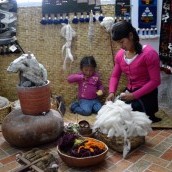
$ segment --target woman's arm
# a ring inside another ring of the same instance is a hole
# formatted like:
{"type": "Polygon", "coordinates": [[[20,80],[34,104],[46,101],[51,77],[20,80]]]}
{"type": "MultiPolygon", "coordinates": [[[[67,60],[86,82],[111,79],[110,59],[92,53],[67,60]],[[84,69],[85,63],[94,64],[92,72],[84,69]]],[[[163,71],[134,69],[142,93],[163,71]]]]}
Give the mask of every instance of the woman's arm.
{"type": "Polygon", "coordinates": [[[149,75],[150,80],[144,85],[143,86],[143,87],[138,90],[134,92],[133,93],[135,99],[137,99],[149,93],[159,86],[161,81],[160,76],[160,62],[159,57],[155,50],[153,50],[146,54],[149,55],[146,58],[146,63],[149,75]]]}
{"type": "Polygon", "coordinates": [[[115,94],[117,90],[118,85],[122,71],[120,65],[120,61],[121,61],[119,56],[116,55],[115,60],[115,65],[112,72],[109,83],[109,94],[107,98],[106,97],[106,101],[114,101],[115,97],[115,94]]]}
{"type": "Polygon", "coordinates": [[[115,60],[115,65],[112,72],[109,83],[109,93],[116,93],[116,92],[118,85],[121,75],[122,71],[121,72],[120,61],[117,57],[115,60]]]}

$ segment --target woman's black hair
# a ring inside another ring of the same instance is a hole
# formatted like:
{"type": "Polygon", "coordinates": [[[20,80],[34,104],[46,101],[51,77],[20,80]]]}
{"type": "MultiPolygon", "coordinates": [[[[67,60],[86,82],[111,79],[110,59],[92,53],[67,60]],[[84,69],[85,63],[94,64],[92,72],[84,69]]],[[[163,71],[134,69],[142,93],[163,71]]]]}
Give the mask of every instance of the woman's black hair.
{"type": "Polygon", "coordinates": [[[81,69],[86,66],[90,66],[94,68],[98,67],[97,66],[96,62],[93,56],[85,56],[85,58],[84,56],[80,62],[80,69],[81,69]]]}
{"type": "Polygon", "coordinates": [[[120,40],[124,38],[129,38],[129,34],[132,33],[133,35],[133,40],[136,53],[139,54],[142,52],[142,46],[139,41],[140,41],[139,38],[139,37],[136,30],[132,25],[130,22],[123,21],[119,21],[121,22],[118,22],[114,24],[113,23],[112,30],[112,38],[115,42],[116,41],[120,40]]]}

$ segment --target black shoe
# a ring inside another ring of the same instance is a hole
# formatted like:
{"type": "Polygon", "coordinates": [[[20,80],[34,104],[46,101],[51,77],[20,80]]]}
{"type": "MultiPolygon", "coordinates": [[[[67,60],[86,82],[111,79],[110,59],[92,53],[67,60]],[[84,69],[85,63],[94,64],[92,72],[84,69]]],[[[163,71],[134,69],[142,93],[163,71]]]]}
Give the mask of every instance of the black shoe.
{"type": "Polygon", "coordinates": [[[152,120],[152,123],[160,122],[162,119],[155,116],[150,116],[149,119],[152,120]]]}

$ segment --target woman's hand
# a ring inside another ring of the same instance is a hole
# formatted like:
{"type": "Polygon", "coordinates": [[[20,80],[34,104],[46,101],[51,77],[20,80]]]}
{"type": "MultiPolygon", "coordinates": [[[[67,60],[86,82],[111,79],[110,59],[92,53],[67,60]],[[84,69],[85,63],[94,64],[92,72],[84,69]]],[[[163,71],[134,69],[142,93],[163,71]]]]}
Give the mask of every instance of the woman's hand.
{"type": "Polygon", "coordinates": [[[121,93],[120,96],[121,100],[128,101],[134,100],[134,95],[131,93],[121,93]]]}
{"type": "Polygon", "coordinates": [[[106,99],[106,101],[114,101],[115,97],[114,93],[110,93],[106,99]]]}

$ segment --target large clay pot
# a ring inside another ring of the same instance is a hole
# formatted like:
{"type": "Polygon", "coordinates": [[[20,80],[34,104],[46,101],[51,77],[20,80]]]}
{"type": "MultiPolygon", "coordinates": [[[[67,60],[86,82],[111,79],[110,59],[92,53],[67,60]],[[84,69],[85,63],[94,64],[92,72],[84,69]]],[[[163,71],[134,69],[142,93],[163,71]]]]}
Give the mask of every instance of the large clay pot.
{"type": "Polygon", "coordinates": [[[17,86],[17,91],[20,102],[21,107],[22,111],[25,115],[39,115],[43,113],[44,112],[48,112],[50,109],[50,99],[51,95],[50,88],[50,83],[51,82],[47,81],[47,84],[42,86],[34,87],[25,87],[17,86]]]}
{"type": "Polygon", "coordinates": [[[20,108],[19,110],[14,110],[7,115],[4,120],[2,124],[2,133],[6,141],[10,144],[21,148],[32,147],[37,146],[41,144],[51,142],[49,141],[54,141],[60,136],[63,131],[64,127],[64,122],[62,117],[59,112],[58,112],[54,110],[50,109],[50,111],[44,115],[37,116],[27,115],[23,114],[20,108]]]}

